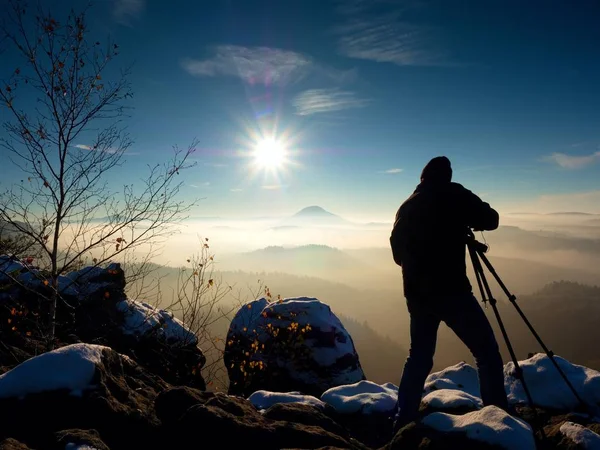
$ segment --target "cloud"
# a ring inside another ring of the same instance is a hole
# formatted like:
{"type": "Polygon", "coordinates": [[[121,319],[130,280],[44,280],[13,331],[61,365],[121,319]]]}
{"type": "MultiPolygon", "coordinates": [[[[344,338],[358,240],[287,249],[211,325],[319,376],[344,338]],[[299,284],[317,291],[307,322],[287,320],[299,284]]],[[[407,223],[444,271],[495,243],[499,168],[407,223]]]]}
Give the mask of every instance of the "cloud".
{"type": "Polygon", "coordinates": [[[336,89],[311,89],[301,93],[295,97],[293,104],[298,115],[307,115],[365,107],[369,102],[369,100],[357,98],[353,92],[336,89]]]}
{"type": "Polygon", "coordinates": [[[80,149],[87,150],[92,150],[93,148],[93,147],[88,145],[78,144],[79,145],[75,145],[75,147],[80,149]]]}
{"type": "Polygon", "coordinates": [[[593,164],[600,161],[600,150],[588,155],[576,156],[558,152],[553,153],[543,158],[545,161],[554,163],[566,169],[579,169],[593,164]]]}
{"type": "Polygon", "coordinates": [[[351,83],[359,77],[356,69],[342,70],[315,62],[312,58],[304,54],[288,50],[266,47],[249,47],[230,45],[219,45],[214,48],[212,57],[202,60],[190,58],[186,58],[181,61],[181,67],[193,76],[204,77],[226,76],[239,78],[248,84],[281,85],[291,84],[310,76],[340,84],[351,83]]]}
{"type": "Polygon", "coordinates": [[[391,63],[402,66],[427,66],[454,65],[449,63],[447,55],[435,43],[433,28],[413,23],[403,18],[403,14],[420,3],[416,2],[396,2],[389,0],[374,0],[370,2],[358,0],[348,2],[337,9],[344,18],[343,24],[334,28],[334,33],[338,35],[338,49],[339,53],[350,58],[391,63]],[[391,7],[395,10],[388,13],[382,13],[377,10],[377,5],[385,5],[387,10],[391,7]]]}
{"type": "Polygon", "coordinates": [[[240,188],[233,188],[229,190],[231,191],[229,192],[241,192],[244,190],[240,188]]]}
{"type": "Polygon", "coordinates": [[[283,188],[283,186],[281,185],[263,185],[261,188],[264,190],[278,190],[283,188]]]}
{"type": "Polygon", "coordinates": [[[385,170],[379,173],[392,174],[397,174],[402,172],[404,170],[400,168],[390,168],[392,169],[385,170]]]}
{"type": "Polygon", "coordinates": [[[211,183],[207,181],[200,184],[191,184],[188,186],[195,188],[207,187],[210,186],[211,183]]]}
{"type": "Polygon", "coordinates": [[[274,48],[262,47],[248,47],[229,45],[216,46],[215,55],[211,58],[203,60],[198,60],[187,58],[182,61],[182,67],[190,74],[196,76],[215,76],[222,75],[238,77],[250,84],[285,84],[303,79],[313,64],[310,58],[296,52],[274,48]]]}
{"type": "Polygon", "coordinates": [[[130,26],[132,25],[132,19],[138,19],[145,8],[145,0],[114,0],[113,16],[117,22],[123,25],[130,26]]]}
{"type": "Polygon", "coordinates": [[[204,166],[210,167],[219,168],[227,167],[229,165],[222,163],[204,163],[204,166]]]}

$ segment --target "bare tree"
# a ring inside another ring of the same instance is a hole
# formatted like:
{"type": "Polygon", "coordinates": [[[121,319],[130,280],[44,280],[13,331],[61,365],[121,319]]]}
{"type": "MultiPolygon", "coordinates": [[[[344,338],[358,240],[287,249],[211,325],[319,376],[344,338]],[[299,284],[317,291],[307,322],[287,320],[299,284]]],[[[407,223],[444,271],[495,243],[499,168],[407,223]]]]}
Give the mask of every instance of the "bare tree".
{"type": "Polygon", "coordinates": [[[179,201],[177,197],[181,184],[176,178],[183,169],[190,166],[188,160],[196,144],[195,140],[185,151],[175,147],[173,157],[165,163],[148,167],[149,173],[139,185],[126,185],[116,192],[106,179],[107,172],[121,165],[132,143],[123,125],[128,101],[132,94],[127,71],[112,79],[107,68],[118,55],[119,45],[109,42],[103,45],[91,38],[86,23],[86,10],[76,13],[72,11],[63,24],[46,11],[29,11],[21,1],[14,0],[3,27],[4,37],[11,51],[20,56],[22,65],[9,69],[13,72],[0,86],[0,100],[12,119],[4,123],[5,135],[0,138],[0,145],[9,152],[12,164],[23,174],[21,182],[10,187],[0,195],[0,220],[9,224],[37,245],[43,252],[44,264],[48,267],[51,306],[48,321],[48,342],[51,347],[54,338],[57,302],[60,298],[58,276],[86,261],[99,265],[142,246],[157,245],[174,231],[172,226],[182,219],[193,203],[179,201]]]}
{"type": "Polygon", "coordinates": [[[228,297],[233,293],[233,286],[224,282],[222,278],[215,270],[214,256],[210,251],[208,237],[200,240],[200,251],[187,259],[187,264],[178,269],[176,282],[172,288],[171,301],[166,305],[166,309],[171,310],[198,339],[198,345],[202,350],[206,358],[207,362],[203,368],[203,376],[208,385],[212,385],[221,378],[223,370],[222,357],[224,341],[221,328],[227,327],[237,306],[230,302],[228,297]]]}

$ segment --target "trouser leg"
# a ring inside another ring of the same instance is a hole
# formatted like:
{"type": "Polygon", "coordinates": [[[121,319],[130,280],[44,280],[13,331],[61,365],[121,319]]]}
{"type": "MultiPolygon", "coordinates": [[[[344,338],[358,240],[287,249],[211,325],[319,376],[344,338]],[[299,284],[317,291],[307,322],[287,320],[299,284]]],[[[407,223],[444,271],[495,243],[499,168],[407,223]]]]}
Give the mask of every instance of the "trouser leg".
{"type": "Polygon", "coordinates": [[[435,352],[437,333],[440,321],[436,316],[426,312],[412,310],[410,314],[410,335],[411,341],[409,355],[405,363],[398,393],[398,411],[396,417],[396,423],[407,423],[416,420],[425,382],[433,366],[433,359],[435,352]]]}
{"type": "Polygon", "coordinates": [[[453,302],[453,308],[449,308],[443,319],[447,324],[470,350],[474,357],[477,365],[480,384],[481,397],[485,406],[494,405],[506,410],[508,406],[504,383],[503,364],[498,345],[492,328],[484,312],[474,296],[468,295],[453,302]]]}

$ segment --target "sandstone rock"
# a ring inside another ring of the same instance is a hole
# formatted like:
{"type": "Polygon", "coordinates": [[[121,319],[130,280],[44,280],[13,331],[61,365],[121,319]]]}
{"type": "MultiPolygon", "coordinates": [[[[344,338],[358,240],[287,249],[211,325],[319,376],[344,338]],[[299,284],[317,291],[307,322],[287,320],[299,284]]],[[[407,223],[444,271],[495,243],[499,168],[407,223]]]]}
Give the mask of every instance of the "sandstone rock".
{"type": "Polygon", "coordinates": [[[233,319],[227,337],[227,344],[224,357],[230,380],[229,393],[246,396],[261,389],[278,392],[298,391],[317,397],[331,387],[354,383],[365,379],[352,339],[340,321],[327,305],[314,298],[298,297],[270,302],[262,298],[242,306],[233,319]]]}
{"type": "Polygon", "coordinates": [[[95,430],[88,430],[72,429],[70,430],[64,430],[55,434],[56,441],[55,450],[68,450],[75,449],[86,446],[95,450],[110,450],[108,446],[101,440],[99,433],[95,430]]]}
{"type": "Polygon", "coordinates": [[[103,441],[112,449],[140,448],[155,442],[159,422],[154,412],[154,400],[158,392],[168,387],[162,380],[147,373],[131,359],[105,347],[86,344],[75,344],[68,347],[33,358],[0,377],[0,423],[4,424],[0,431],[0,437],[13,437],[35,448],[50,448],[56,440],[55,433],[71,429],[94,429],[98,431],[103,441]]]}
{"type": "Polygon", "coordinates": [[[163,436],[170,436],[170,446],[185,448],[190,448],[198,442],[198,427],[202,426],[202,439],[218,442],[221,448],[235,448],[255,445],[263,449],[303,448],[312,449],[330,445],[336,447],[350,449],[361,449],[365,447],[359,443],[350,441],[345,433],[341,436],[331,430],[341,430],[325,417],[313,411],[298,414],[299,409],[293,408],[296,414],[304,416],[303,423],[297,423],[285,420],[272,420],[268,415],[282,415],[290,417],[292,409],[287,409],[284,413],[279,407],[270,413],[260,414],[245,398],[219,393],[205,393],[188,389],[174,388],[163,393],[156,399],[157,409],[164,426],[163,436]],[[325,425],[328,430],[319,425],[325,425]],[[196,404],[190,405],[195,400],[196,404]]]}

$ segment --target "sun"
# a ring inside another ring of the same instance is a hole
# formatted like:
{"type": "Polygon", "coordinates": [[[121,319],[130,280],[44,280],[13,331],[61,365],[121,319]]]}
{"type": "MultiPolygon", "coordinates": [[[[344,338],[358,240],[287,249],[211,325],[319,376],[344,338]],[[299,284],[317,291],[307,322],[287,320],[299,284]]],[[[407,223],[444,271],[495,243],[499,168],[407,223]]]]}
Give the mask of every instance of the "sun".
{"type": "Polygon", "coordinates": [[[279,169],[283,167],[286,161],[287,149],[283,143],[273,138],[266,138],[259,141],[256,145],[253,152],[254,160],[255,164],[260,168],[264,169],[273,170],[279,169]]]}

